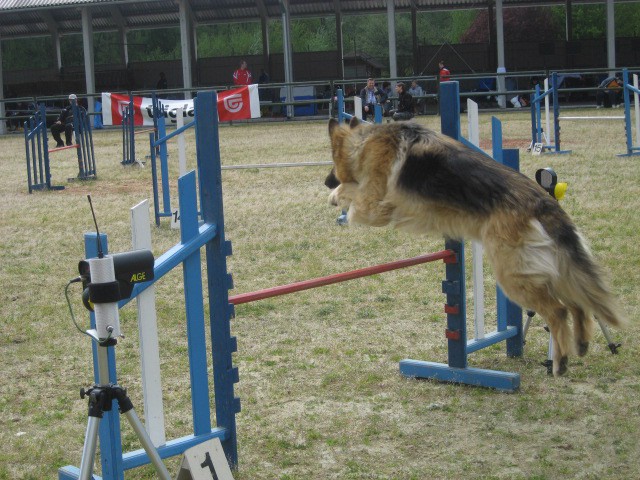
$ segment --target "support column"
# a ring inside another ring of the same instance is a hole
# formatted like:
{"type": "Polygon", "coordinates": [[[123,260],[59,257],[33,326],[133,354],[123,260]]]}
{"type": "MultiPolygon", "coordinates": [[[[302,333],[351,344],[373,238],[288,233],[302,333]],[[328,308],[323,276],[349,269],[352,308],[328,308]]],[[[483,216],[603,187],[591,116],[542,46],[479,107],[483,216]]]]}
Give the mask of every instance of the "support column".
{"type": "MultiPolygon", "coordinates": [[[[284,65],[285,83],[287,83],[286,92],[287,92],[286,99],[288,101],[294,101],[293,88],[290,84],[293,80],[292,59],[292,50],[290,30],[289,0],[280,0],[280,3],[282,15],[283,37],[284,65]]],[[[294,108],[291,104],[286,107],[287,113],[287,118],[292,118],[294,115],[294,108]]]]}
{"type": "Polygon", "coordinates": [[[342,15],[341,8],[339,0],[334,0],[335,19],[336,25],[336,43],[338,71],[338,75],[337,75],[339,79],[344,79],[344,50],[342,28],[342,15]]]}
{"type": "Polygon", "coordinates": [[[614,4],[614,0],[607,0],[606,5],[607,45],[607,66],[609,69],[609,75],[611,76],[615,75],[616,61],[615,38],[615,25],[614,4]]]}
{"type": "Polygon", "coordinates": [[[567,42],[571,42],[573,38],[573,32],[572,9],[572,0],[566,0],[565,5],[565,38],[567,42]]]}
{"type": "Polygon", "coordinates": [[[86,93],[90,95],[87,99],[88,103],[88,112],[94,112],[94,99],[93,95],[96,93],[95,86],[94,50],[92,20],[92,15],[90,10],[86,7],[81,9],[83,46],[86,87],[86,93]]]}
{"type": "MultiPolygon", "coordinates": [[[[4,100],[4,89],[3,78],[2,55],[2,43],[0,39],[0,117],[6,117],[6,112],[4,100]]],[[[6,121],[0,121],[0,135],[7,134],[6,125],[6,121]]]]}
{"type": "MultiPolygon", "coordinates": [[[[193,86],[192,81],[191,42],[192,42],[191,27],[190,8],[187,0],[180,0],[179,7],[179,20],[180,26],[181,48],[182,67],[183,79],[183,87],[189,90],[193,86]]],[[[187,99],[192,98],[191,92],[184,92],[184,98],[187,99]]]]}
{"type": "Polygon", "coordinates": [[[417,33],[417,9],[414,0],[411,3],[411,21],[412,43],[412,47],[413,65],[412,69],[414,74],[416,74],[420,71],[419,60],[419,55],[417,33]]]}
{"type": "Polygon", "coordinates": [[[263,58],[263,66],[266,72],[271,76],[272,76],[270,61],[269,29],[268,28],[268,17],[266,7],[263,0],[258,0],[256,2],[261,19],[262,48],[263,58]]]}
{"type": "MultiPolygon", "coordinates": [[[[495,14],[496,20],[496,34],[497,68],[497,73],[506,72],[504,48],[503,8],[503,0],[496,0],[496,10],[495,14]]],[[[498,92],[505,92],[505,78],[503,75],[497,77],[498,92]]],[[[498,103],[501,108],[506,108],[506,95],[498,95],[498,103]]]]}
{"type": "MultiPolygon", "coordinates": [[[[387,10],[388,32],[389,58],[390,78],[397,78],[397,68],[396,45],[395,16],[395,9],[394,0],[387,0],[387,10]]],[[[395,81],[393,83],[395,86],[395,81]]]]}

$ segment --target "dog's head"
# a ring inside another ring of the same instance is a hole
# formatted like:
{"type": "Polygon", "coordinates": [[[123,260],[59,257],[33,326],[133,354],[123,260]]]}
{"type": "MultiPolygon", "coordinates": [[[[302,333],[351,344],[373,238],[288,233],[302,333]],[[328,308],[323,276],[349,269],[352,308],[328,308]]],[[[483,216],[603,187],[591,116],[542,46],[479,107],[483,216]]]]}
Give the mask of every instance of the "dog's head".
{"type": "Polygon", "coordinates": [[[336,119],[329,119],[328,128],[332,151],[332,157],[334,165],[331,171],[325,179],[325,185],[330,189],[336,189],[341,183],[354,181],[351,171],[349,159],[349,147],[347,143],[348,138],[352,132],[351,131],[362,124],[356,117],[352,117],[349,123],[349,128],[343,128],[336,119]]]}

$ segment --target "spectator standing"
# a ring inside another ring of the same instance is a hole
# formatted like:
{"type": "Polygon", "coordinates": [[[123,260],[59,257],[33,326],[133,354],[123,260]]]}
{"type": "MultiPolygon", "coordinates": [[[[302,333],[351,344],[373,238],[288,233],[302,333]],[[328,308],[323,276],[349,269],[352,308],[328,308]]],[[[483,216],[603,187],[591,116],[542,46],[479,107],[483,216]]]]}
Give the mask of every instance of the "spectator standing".
{"type": "Polygon", "coordinates": [[[240,66],[233,74],[233,80],[234,84],[239,86],[250,85],[252,82],[252,74],[247,67],[247,63],[245,60],[241,60],[240,66]]]}
{"type": "Polygon", "coordinates": [[[413,114],[414,108],[414,101],[412,95],[406,91],[405,83],[401,82],[398,82],[395,87],[396,93],[398,96],[398,108],[390,111],[389,113],[392,117],[394,121],[403,121],[410,120],[415,115],[413,114]]]}
{"type": "Polygon", "coordinates": [[[168,88],[168,84],[166,76],[164,72],[160,72],[158,81],[156,85],[156,89],[159,90],[164,90],[168,88]]]}
{"type": "Polygon", "coordinates": [[[360,97],[362,100],[363,109],[362,114],[362,118],[366,120],[368,115],[374,116],[375,106],[377,104],[382,105],[387,101],[387,96],[384,91],[376,87],[374,78],[368,78],[366,86],[360,91],[360,97]]]}
{"type": "Polygon", "coordinates": [[[66,145],[71,147],[74,127],[73,101],[77,101],[77,96],[74,94],[69,94],[69,106],[62,109],[56,122],[51,126],[51,133],[56,143],[56,148],[65,147],[60,134],[64,131],[66,139],[66,145]]]}
{"type": "Polygon", "coordinates": [[[414,106],[416,113],[425,113],[424,111],[425,99],[421,98],[424,94],[422,87],[418,84],[416,80],[412,80],[411,86],[407,91],[413,98],[414,102],[414,106]]]}
{"type": "Polygon", "coordinates": [[[440,60],[439,65],[439,81],[442,82],[450,81],[450,77],[451,73],[449,69],[445,67],[444,60],[440,60]]]}

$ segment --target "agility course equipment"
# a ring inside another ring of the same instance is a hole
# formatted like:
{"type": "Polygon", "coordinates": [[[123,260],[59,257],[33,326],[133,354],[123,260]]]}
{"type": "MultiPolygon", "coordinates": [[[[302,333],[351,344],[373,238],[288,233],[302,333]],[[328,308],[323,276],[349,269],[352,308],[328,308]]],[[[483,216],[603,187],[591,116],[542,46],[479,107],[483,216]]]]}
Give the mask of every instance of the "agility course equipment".
{"type": "Polygon", "coordinates": [[[631,125],[632,123],[631,115],[630,94],[633,93],[634,99],[635,134],[636,142],[640,142],[640,103],[639,99],[640,91],[638,87],[638,75],[633,73],[633,84],[629,84],[629,73],[626,67],[623,71],[623,94],[625,110],[625,131],[627,152],[623,154],[618,154],[618,156],[631,156],[640,154],[640,146],[634,145],[631,125]]]}
{"type": "Polygon", "coordinates": [[[618,156],[627,156],[639,154],[640,146],[633,146],[630,91],[634,94],[636,134],[636,139],[640,139],[640,107],[637,75],[634,75],[634,85],[629,84],[627,69],[623,69],[624,109],[624,115],[593,115],[579,116],[571,115],[561,116],[558,92],[558,72],[553,72],[551,76],[551,87],[548,87],[548,83],[545,79],[545,91],[541,93],[539,87],[536,85],[536,93],[531,95],[531,107],[532,136],[531,149],[537,144],[542,146],[542,150],[554,154],[569,154],[572,150],[561,150],[561,132],[560,121],[616,121],[623,120],[625,124],[625,131],[627,152],[618,156]],[[552,143],[548,135],[550,129],[549,116],[549,96],[553,101],[553,125],[554,137],[552,143]],[[541,116],[541,100],[545,100],[546,134],[542,127],[541,116]]]}
{"type": "MultiPolygon", "coordinates": [[[[154,93],[152,98],[154,127],[154,131],[149,134],[150,152],[152,171],[153,192],[155,221],[157,226],[159,226],[161,217],[171,217],[174,213],[171,207],[168,158],[167,141],[175,137],[181,138],[186,130],[196,126],[196,118],[185,125],[179,126],[170,134],[166,133],[165,111],[164,107],[154,93]],[[160,160],[160,188],[158,181],[158,156],[160,160]],[[162,209],[160,205],[160,192],[162,195],[162,209]]],[[[184,143],[179,146],[180,166],[181,171],[186,169],[184,155],[184,143]]],[[[182,114],[179,114],[180,119],[182,122],[182,114]]]]}
{"type": "MultiPolygon", "coordinates": [[[[234,384],[238,382],[238,371],[232,362],[232,353],[238,349],[236,339],[230,335],[230,321],[234,314],[232,305],[228,303],[228,291],[233,285],[227,270],[226,257],[231,255],[231,243],[225,240],[221,184],[216,95],[212,92],[200,92],[196,101],[201,122],[197,127],[198,187],[203,224],[199,227],[195,171],[179,178],[179,197],[182,210],[181,242],[155,260],[154,281],[136,285],[130,298],[134,298],[174,268],[182,264],[185,293],[193,424],[193,433],[180,438],[168,441],[157,449],[161,458],[178,455],[191,447],[213,438],[219,438],[231,466],[237,465],[236,413],[240,412],[240,401],[234,395],[234,384]],[[212,429],[207,358],[200,250],[205,247],[208,291],[217,293],[209,296],[209,315],[215,403],[216,426],[212,429]]],[[[100,426],[102,478],[123,480],[125,470],[149,463],[149,457],[145,451],[139,450],[122,454],[119,417],[112,412],[105,412],[105,419],[100,426]]],[[[104,374],[108,370],[108,382],[116,383],[115,350],[108,346],[108,368],[101,366],[93,343],[95,381],[104,381],[104,374]]],[[[86,258],[96,257],[96,234],[85,235],[86,258]]],[[[59,479],[77,479],[80,472],[76,467],[68,466],[59,470],[59,479]]],[[[108,249],[104,234],[103,249],[108,249]]],[[[119,302],[123,307],[129,300],[119,302]]]]}
{"type": "Polygon", "coordinates": [[[51,184],[50,154],[61,151],[72,149],[76,149],[79,172],[76,178],[80,180],[87,180],[96,178],[96,170],[91,125],[86,110],[79,106],[74,99],[72,105],[74,120],[74,128],[75,144],[67,146],[49,149],[47,132],[46,111],[44,104],[38,105],[34,114],[24,122],[24,132],[27,172],[28,190],[30,194],[35,190],[62,190],[65,186],[55,186],[51,184]]]}
{"type": "MultiPolygon", "coordinates": [[[[345,111],[345,103],[344,94],[342,89],[337,89],[337,103],[338,119],[339,123],[347,122],[354,117],[371,124],[362,118],[362,104],[359,96],[354,96],[354,114],[350,114],[345,111]]],[[[379,105],[375,105],[374,110],[374,123],[381,124],[383,116],[382,113],[382,107],[379,105]]]]}
{"type": "MultiPolygon", "coordinates": [[[[510,373],[468,368],[467,354],[503,340],[507,341],[508,354],[515,356],[522,353],[521,330],[521,313],[498,292],[498,331],[478,341],[466,342],[464,247],[460,242],[448,241],[443,251],[395,262],[230,297],[228,292],[232,285],[225,258],[231,254],[231,243],[225,240],[216,97],[215,92],[202,92],[198,94],[196,131],[198,172],[198,188],[195,171],[179,178],[179,196],[182,213],[181,242],[155,260],[153,281],[134,285],[130,299],[119,302],[121,307],[140,294],[174,268],[182,264],[185,295],[191,394],[192,398],[193,434],[169,441],[156,448],[161,459],[182,453],[188,448],[212,438],[220,438],[229,463],[237,466],[237,444],[235,415],[240,411],[240,402],[234,395],[234,385],[239,379],[238,369],[233,366],[232,355],[237,349],[236,339],[230,335],[230,321],[234,316],[234,305],[432,261],[443,260],[446,265],[446,278],[442,286],[448,300],[444,308],[448,318],[446,336],[449,342],[449,367],[406,359],[399,365],[402,375],[486,386],[511,391],[519,387],[519,375],[510,373]],[[207,272],[216,426],[212,428],[209,394],[200,250],[203,246],[206,250],[207,272]],[[199,227],[197,193],[198,189],[203,222],[199,227]],[[435,373],[426,370],[436,369],[435,373]]],[[[109,410],[100,426],[102,474],[105,479],[123,479],[125,470],[149,463],[149,455],[142,449],[122,454],[119,417],[109,410]]],[[[117,382],[114,347],[98,347],[93,343],[94,353],[94,371],[97,382],[117,382]],[[102,357],[95,353],[97,348],[107,348],[106,360],[102,357]]],[[[443,117],[443,132],[467,142],[459,133],[459,112],[457,82],[452,82],[450,87],[445,85],[444,99],[456,108],[443,117]]],[[[85,239],[86,256],[91,259],[97,255],[95,234],[86,234],[85,239]]],[[[67,466],[59,470],[59,479],[78,479],[78,468],[67,466]]],[[[498,158],[509,156],[498,146],[499,128],[494,128],[494,155],[498,158]]],[[[103,234],[103,250],[107,252],[107,237],[103,234]]]]}
{"type": "MultiPolygon", "coordinates": [[[[507,355],[512,357],[521,356],[523,352],[522,329],[522,312],[520,308],[505,297],[501,290],[497,287],[497,330],[481,337],[467,341],[466,312],[466,298],[464,264],[464,243],[448,240],[444,246],[456,253],[456,262],[446,264],[446,279],[443,283],[443,292],[447,297],[445,312],[447,316],[447,327],[445,334],[448,341],[448,363],[444,364],[406,359],[400,362],[400,373],[409,377],[437,379],[436,380],[490,387],[507,391],[514,391],[520,386],[520,375],[515,373],[473,368],[468,367],[468,354],[502,341],[506,341],[507,355]]],[[[484,153],[461,135],[460,128],[459,82],[442,82],[441,87],[441,99],[443,107],[441,111],[441,128],[443,133],[460,141],[470,147],[484,153]]],[[[518,157],[518,150],[502,149],[502,135],[500,122],[493,117],[492,126],[493,159],[517,169],[518,157]]]]}

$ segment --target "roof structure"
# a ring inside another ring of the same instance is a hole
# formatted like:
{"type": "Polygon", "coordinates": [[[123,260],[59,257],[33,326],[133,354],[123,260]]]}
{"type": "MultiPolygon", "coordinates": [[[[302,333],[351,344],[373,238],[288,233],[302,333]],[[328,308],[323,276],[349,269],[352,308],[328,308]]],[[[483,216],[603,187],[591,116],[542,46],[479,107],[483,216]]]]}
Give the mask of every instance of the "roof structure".
{"type": "MultiPolygon", "coordinates": [[[[90,8],[93,31],[110,31],[123,28],[131,30],[150,28],[177,27],[179,23],[179,2],[174,0],[0,0],[0,39],[7,39],[49,35],[54,28],[59,35],[78,34],[82,32],[81,9],[90,8]]],[[[387,13],[387,0],[188,0],[189,7],[194,23],[200,25],[234,22],[247,22],[281,18],[283,1],[288,3],[291,18],[333,16],[338,12],[343,15],[387,13]]],[[[420,12],[453,9],[485,9],[496,0],[394,0],[396,12],[416,11],[420,12]]],[[[503,8],[548,5],[566,5],[568,0],[503,0],[503,8]]],[[[573,4],[592,3],[605,3],[605,0],[571,0],[573,4]]],[[[619,3],[638,0],[614,0],[619,3]]]]}

